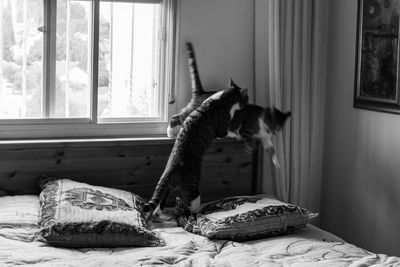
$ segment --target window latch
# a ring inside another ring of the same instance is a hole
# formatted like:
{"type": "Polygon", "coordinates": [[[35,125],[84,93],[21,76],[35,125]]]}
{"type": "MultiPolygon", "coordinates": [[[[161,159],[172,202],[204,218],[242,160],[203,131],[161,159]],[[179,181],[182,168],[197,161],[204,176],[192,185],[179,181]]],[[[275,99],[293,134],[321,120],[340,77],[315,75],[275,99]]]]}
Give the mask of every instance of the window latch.
{"type": "Polygon", "coordinates": [[[37,30],[43,33],[46,32],[46,26],[41,26],[37,28],[37,30]]]}

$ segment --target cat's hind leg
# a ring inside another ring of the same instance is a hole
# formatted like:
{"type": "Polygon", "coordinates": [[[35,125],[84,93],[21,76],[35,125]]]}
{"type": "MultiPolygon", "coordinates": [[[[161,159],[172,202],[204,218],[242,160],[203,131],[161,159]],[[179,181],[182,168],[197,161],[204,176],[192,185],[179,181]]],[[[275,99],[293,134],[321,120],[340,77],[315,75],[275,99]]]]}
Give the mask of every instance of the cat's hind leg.
{"type": "Polygon", "coordinates": [[[196,176],[191,176],[190,178],[186,176],[185,182],[181,183],[181,190],[183,198],[189,206],[189,208],[192,214],[197,214],[200,210],[201,199],[200,195],[199,186],[199,181],[200,179],[196,176]]]}

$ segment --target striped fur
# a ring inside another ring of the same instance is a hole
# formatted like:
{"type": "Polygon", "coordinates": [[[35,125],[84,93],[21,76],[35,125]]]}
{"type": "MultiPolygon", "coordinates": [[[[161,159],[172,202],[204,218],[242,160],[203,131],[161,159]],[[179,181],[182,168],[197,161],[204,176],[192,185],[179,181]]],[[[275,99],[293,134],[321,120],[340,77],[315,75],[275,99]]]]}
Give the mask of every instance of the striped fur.
{"type": "Polygon", "coordinates": [[[253,139],[257,139],[261,141],[265,150],[270,152],[274,165],[279,169],[279,162],[271,139],[277,132],[281,130],[286,120],[291,114],[290,112],[282,112],[274,107],[274,108],[267,107],[265,109],[259,106],[249,104],[242,109],[236,112],[229,127],[228,136],[236,138],[242,141],[250,148],[253,139]]]}
{"type": "Polygon", "coordinates": [[[168,137],[176,137],[179,131],[181,126],[186,118],[191,112],[202,104],[204,100],[205,100],[217,91],[204,91],[200,78],[197,65],[196,58],[194,50],[192,43],[188,42],[187,41],[186,45],[188,61],[188,65],[190,74],[192,94],[190,102],[181,110],[179,114],[172,116],[168,126],[167,133],[168,137]]]}
{"type": "Polygon", "coordinates": [[[233,84],[234,86],[216,94],[209,98],[198,108],[191,113],[185,120],[176,140],[165,169],[158,183],[151,199],[144,207],[144,212],[150,212],[150,217],[156,208],[163,208],[170,192],[176,189],[180,189],[182,194],[183,199],[187,204],[191,203],[191,211],[196,212],[200,203],[199,180],[200,182],[202,160],[206,150],[209,146],[212,140],[217,137],[221,138],[227,136],[229,125],[232,119],[231,115],[237,110],[243,107],[247,104],[248,98],[246,89],[242,89],[233,84]]]}
{"type": "Polygon", "coordinates": [[[197,95],[203,93],[204,91],[200,78],[199,72],[198,71],[197,62],[194,50],[192,43],[188,42],[187,41],[186,45],[188,61],[189,69],[190,74],[192,91],[192,95],[197,95]]]}

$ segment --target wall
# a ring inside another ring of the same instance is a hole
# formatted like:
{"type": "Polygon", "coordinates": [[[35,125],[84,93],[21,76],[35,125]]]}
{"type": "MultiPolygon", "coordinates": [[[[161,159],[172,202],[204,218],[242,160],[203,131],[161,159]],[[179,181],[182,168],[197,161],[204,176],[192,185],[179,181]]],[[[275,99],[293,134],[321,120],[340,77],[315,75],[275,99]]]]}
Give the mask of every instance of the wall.
{"type": "Polygon", "coordinates": [[[390,114],[357,109],[353,108],[354,73],[355,59],[357,6],[357,0],[331,0],[329,20],[328,77],[325,138],[324,175],[322,191],[322,205],[321,219],[322,227],[340,236],[348,241],[372,251],[400,256],[400,192],[400,116],[390,114]]]}
{"type": "Polygon", "coordinates": [[[254,0],[179,0],[181,12],[180,23],[179,76],[177,100],[178,109],[184,107],[190,98],[191,89],[185,49],[185,42],[189,41],[193,43],[197,59],[200,74],[203,85],[206,90],[219,90],[224,88],[228,83],[229,78],[232,77],[239,86],[245,87],[252,91],[254,87],[254,0]]]}

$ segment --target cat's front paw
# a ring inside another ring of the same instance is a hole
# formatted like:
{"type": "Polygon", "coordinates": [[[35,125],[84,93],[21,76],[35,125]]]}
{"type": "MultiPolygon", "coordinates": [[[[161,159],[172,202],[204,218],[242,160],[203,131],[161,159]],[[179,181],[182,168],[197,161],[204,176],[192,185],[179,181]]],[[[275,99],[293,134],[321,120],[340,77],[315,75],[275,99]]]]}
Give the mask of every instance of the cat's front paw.
{"type": "Polygon", "coordinates": [[[161,218],[162,218],[164,214],[160,207],[158,207],[153,211],[147,212],[145,215],[145,221],[148,223],[158,223],[162,221],[161,218]]]}
{"type": "Polygon", "coordinates": [[[170,127],[170,125],[168,125],[167,132],[167,136],[170,138],[176,138],[179,132],[181,127],[179,125],[174,127],[170,127]]]}
{"type": "Polygon", "coordinates": [[[152,212],[148,212],[144,214],[144,218],[146,223],[148,224],[151,223],[152,219],[153,221],[154,216],[152,212]]]}

